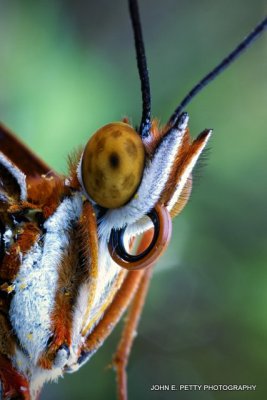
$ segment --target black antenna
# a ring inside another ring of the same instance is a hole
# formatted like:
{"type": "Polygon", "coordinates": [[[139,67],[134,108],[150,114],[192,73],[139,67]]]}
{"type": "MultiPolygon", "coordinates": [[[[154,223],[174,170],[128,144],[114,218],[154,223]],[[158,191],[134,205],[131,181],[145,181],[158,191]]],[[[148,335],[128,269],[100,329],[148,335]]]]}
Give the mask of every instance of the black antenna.
{"type": "Polygon", "coordinates": [[[260,23],[259,23],[253,31],[224,59],[194,87],[191,90],[176,109],[170,118],[169,121],[170,126],[175,125],[182,111],[201,90],[216,77],[223,71],[244,52],[247,47],[249,47],[267,27],[267,17],[260,23]]]}
{"type": "Polygon", "coordinates": [[[137,0],[129,0],[129,7],[131,20],[133,29],[136,53],[137,63],[140,78],[141,82],[142,102],[142,116],[140,128],[140,133],[142,138],[145,138],[149,136],[151,124],[151,104],[150,89],[149,78],[146,59],[144,44],[142,35],[142,31],[139,13],[137,0]]]}

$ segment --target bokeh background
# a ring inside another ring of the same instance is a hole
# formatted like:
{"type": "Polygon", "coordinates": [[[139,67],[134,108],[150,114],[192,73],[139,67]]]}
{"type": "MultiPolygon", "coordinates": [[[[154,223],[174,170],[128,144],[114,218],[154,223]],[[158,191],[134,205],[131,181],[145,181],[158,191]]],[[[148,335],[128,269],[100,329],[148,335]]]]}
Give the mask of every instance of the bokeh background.
{"type": "MultiPolygon", "coordinates": [[[[128,368],[130,400],[135,399],[264,399],[267,395],[267,264],[267,216],[266,209],[267,187],[267,32],[235,64],[200,94],[186,109],[191,115],[190,126],[193,137],[205,128],[215,128],[206,165],[195,179],[192,198],[183,213],[175,220],[172,243],[156,269],[128,368]],[[152,384],[257,384],[257,392],[151,392],[152,384]]],[[[58,172],[66,172],[66,155],[75,148],[85,143],[93,132],[106,123],[130,116],[135,124],[139,123],[141,106],[140,89],[135,60],[133,41],[126,0],[69,1],[0,0],[0,119],[58,172]]],[[[265,0],[167,0],[163,1],[143,0],[140,4],[153,95],[153,114],[164,123],[189,89],[220,60],[263,18],[267,8],[265,0]]],[[[40,399],[116,399],[114,372],[106,368],[116,347],[120,332],[120,325],[88,364],[78,372],[45,387],[40,399]]]]}

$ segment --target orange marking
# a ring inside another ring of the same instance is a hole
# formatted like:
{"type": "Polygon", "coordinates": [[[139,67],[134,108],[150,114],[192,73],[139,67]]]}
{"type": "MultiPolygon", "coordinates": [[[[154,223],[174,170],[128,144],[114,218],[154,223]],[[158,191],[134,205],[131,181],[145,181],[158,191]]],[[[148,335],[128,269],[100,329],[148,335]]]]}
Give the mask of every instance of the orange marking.
{"type": "Polygon", "coordinates": [[[26,222],[23,227],[20,233],[18,233],[18,238],[16,242],[11,246],[8,252],[4,256],[1,267],[0,272],[0,277],[5,280],[13,280],[18,272],[21,262],[21,258],[20,254],[25,255],[31,248],[34,244],[38,237],[40,233],[39,228],[35,224],[30,222],[26,222]]]}
{"type": "Polygon", "coordinates": [[[29,384],[25,377],[18,373],[12,366],[11,362],[4,356],[0,354],[0,379],[2,386],[3,395],[3,399],[8,399],[17,398],[23,400],[30,400],[29,384]]]}
{"type": "Polygon", "coordinates": [[[43,175],[40,177],[27,177],[28,201],[33,204],[42,208],[43,213],[45,218],[47,218],[53,214],[60,203],[61,199],[63,195],[67,194],[68,189],[64,185],[64,178],[53,175],[43,175]]]}
{"type": "Polygon", "coordinates": [[[53,339],[47,350],[40,358],[38,364],[45,369],[51,369],[53,366],[53,362],[59,347],[64,344],[70,347],[73,324],[73,304],[75,304],[80,286],[84,283],[88,281],[88,289],[93,294],[95,290],[95,282],[97,277],[98,255],[98,244],[96,220],[93,208],[89,202],[86,202],[83,207],[83,212],[77,227],[70,235],[69,245],[64,255],[58,269],[59,276],[54,306],[51,316],[51,330],[54,334],[53,339]]]}
{"type": "Polygon", "coordinates": [[[82,271],[79,271],[79,261],[77,243],[74,232],[70,236],[70,240],[68,248],[62,256],[62,261],[58,268],[58,280],[56,294],[52,313],[50,317],[51,321],[50,329],[53,333],[53,337],[49,346],[39,359],[38,364],[45,369],[51,369],[53,366],[54,359],[60,346],[65,344],[69,347],[71,343],[72,321],[72,317],[73,303],[77,295],[78,287],[83,276],[82,271]]]}

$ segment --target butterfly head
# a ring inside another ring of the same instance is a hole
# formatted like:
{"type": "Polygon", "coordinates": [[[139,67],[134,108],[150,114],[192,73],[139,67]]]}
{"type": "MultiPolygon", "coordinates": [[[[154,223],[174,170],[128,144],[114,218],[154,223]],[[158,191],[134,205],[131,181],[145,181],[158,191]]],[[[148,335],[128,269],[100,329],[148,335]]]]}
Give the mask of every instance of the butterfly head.
{"type": "MultiPolygon", "coordinates": [[[[192,184],[192,171],[211,134],[210,130],[204,131],[196,140],[192,142],[189,134],[187,113],[182,113],[175,126],[160,128],[157,121],[152,121],[151,128],[145,136],[136,131],[128,122],[118,122],[109,124],[103,127],[95,133],[85,146],[78,168],[78,178],[84,194],[94,205],[98,215],[98,229],[99,237],[104,238],[111,243],[110,248],[112,255],[126,252],[122,244],[125,238],[134,236],[154,227],[153,250],[166,247],[170,235],[164,235],[167,226],[171,230],[171,218],[179,213],[185,205],[189,198],[192,184]]],[[[129,263],[132,269],[134,260],[127,256],[129,263]]],[[[136,267],[144,266],[140,261],[140,256],[136,267]]],[[[150,264],[150,259],[146,266],[150,264]]]]}

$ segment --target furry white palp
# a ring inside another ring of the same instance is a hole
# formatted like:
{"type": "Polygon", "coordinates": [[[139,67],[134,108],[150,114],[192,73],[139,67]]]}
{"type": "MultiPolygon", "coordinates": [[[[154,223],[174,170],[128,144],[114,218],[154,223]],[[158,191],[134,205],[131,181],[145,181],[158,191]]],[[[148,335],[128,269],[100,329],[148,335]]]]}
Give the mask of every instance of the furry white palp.
{"type": "Polygon", "coordinates": [[[206,146],[209,140],[212,133],[211,129],[202,144],[199,148],[197,152],[193,155],[190,161],[184,171],[181,175],[179,180],[176,186],[175,191],[168,203],[167,206],[168,211],[172,211],[171,210],[177,202],[188,179],[192,172],[194,167],[202,152],[206,146]]]}
{"type": "Polygon", "coordinates": [[[188,122],[188,117],[186,117],[183,124],[178,128],[173,128],[162,140],[155,152],[152,159],[147,161],[139,188],[134,196],[126,205],[116,209],[110,209],[106,212],[99,225],[99,236],[108,239],[112,229],[120,229],[126,226],[136,223],[153,208],[158,201],[168,179],[178,150],[181,145],[182,141],[188,122]]]}

